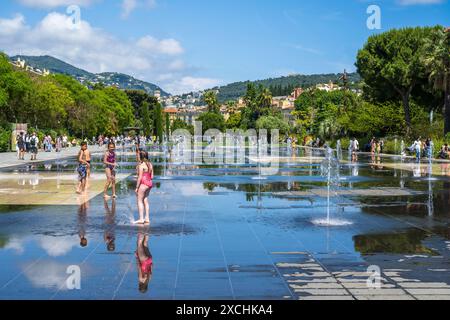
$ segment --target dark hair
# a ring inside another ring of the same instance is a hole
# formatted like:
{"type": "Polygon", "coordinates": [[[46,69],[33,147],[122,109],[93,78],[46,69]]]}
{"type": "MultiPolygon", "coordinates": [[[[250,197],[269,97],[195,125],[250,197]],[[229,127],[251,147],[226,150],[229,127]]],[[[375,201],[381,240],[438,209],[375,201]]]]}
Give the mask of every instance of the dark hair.
{"type": "Polygon", "coordinates": [[[149,277],[146,278],[148,279],[143,282],[139,282],[139,292],[144,293],[146,293],[148,290],[149,281],[149,277]]]}
{"type": "Polygon", "coordinates": [[[115,148],[116,147],[114,143],[113,142],[109,142],[108,145],[108,149],[111,145],[112,146],[115,148]]]}
{"type": "Polygon", "coordinates": [[[86,247],[88,243],[87,239],[83,237],[84,238],[81,238],[80,242],[80,246],[82,247],[86,247]]]}
{"type": "Polygon", "coordinates": [[[83,141],[81,144],[81,148],[83,146],[87,146],[87,142],[83,141]]]}
{"type": "Polygon", "coordinates": [[[110,252],[114,252],[115,250],[115,245],[114,241],[110,241],[107,245],[107,250],[110,252]]]}
{"type": "Polygon", "coordinates": [[[149,159],[149,157],[148,152],[144,151],[140,151],[139,155],[141,160],[142,161],[146,160],[147,162],[149,159]]]}

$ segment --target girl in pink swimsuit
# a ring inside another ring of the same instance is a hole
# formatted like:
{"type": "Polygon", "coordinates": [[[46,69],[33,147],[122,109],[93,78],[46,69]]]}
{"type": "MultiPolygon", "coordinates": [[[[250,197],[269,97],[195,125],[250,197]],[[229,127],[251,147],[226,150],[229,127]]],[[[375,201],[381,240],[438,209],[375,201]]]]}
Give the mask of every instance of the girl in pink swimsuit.
{"type": "Polygon", "coordinates": [[[152,165],[149,161],[147,152],[141,150],[139,160],[140,158],[140,163],[137,168],[138,173],[138,177],[137,184],[135,191],[137,195],[137,203],[139,214],[139,220],[136,221],[135,224],[150,224],[149,211],[150,211],[148,197],[151,190],[153,186],[153,169],[152,165]],[[145,218],[143,217],[145,212],[145,218]]]}
{"type": "Polygon", "coordinates": [[[137,262],[138,271],[139,291],[143,293],[147,292],[149,283],[151,279],[152,275],[153,267],[153,259],[152,255],[149,250],[148,245],[149,235],[140,233],[139,232],[137,242],[137,249],[135,253],[136,258],[137,262]]]}

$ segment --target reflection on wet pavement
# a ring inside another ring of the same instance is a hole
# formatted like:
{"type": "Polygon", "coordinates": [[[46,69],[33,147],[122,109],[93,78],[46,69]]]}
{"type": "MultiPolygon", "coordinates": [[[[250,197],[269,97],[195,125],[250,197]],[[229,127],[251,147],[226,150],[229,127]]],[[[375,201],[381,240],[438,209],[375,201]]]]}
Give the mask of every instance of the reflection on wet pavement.
{"type": "Polygon", "coordinates": [[[340,168],[340,188],[332,194],[331,212],[333,217],[344,219],[352,224],[338,227],[325,227],[312,224],[313,219],[326,217],[326,181],[320,175],[320,155],[297,154],[295,158],[282,155],[279,173],[264,180],[251,179],[258,174],[258,166],[250,158],[245,164],[211,165],[165,162],[160,152],[152,153],[156,174],[155,186],[150,195],[152,224],[148,227],[134,227],[130,222],[137,217],[134,189],[135,181],[133,153],[119,154],[119,199],[105,202],[100,194],[103,184],[103,172],[99,157],[94,159],[94,169],[89,194],[84,198],[75,195],[75,161],[69,160],[4,169],[0,173],[0,299],[340,299],[450,299],[450,179],[436,172],[430,179],[429,170],[411,171],[408,163],[396,163],[394,159],[384,159],[375,165],[369,157],[361,156],[358,163],[342,162],[340,168]],[[73,265],[80,269],[80,289],[71,289],[67,284],[73,265]],[[371,266],[380,268],[379,289],[367,285],[373,272],[371,266]],[[145,266],[149,256],[152,260],[151,272],[145,266]],[[164,175],[170,176],[170,180],[159,179],[164,175]]]}

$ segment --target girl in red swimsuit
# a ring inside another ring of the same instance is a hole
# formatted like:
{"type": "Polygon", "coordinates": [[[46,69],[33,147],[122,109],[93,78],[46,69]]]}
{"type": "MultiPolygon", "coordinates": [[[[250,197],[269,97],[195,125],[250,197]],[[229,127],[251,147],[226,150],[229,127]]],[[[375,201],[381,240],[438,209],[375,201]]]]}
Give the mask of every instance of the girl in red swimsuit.
{"type": "Polygon", "coordinates": [[[137,185],[135,191],[137,195],[137,203],[139,214],[139,220],[136,221],[135,224],[150,224],[149,211],[150,211],[148,197],[151,190],[153,186],[153,167],[148,158],[148,153],[144,151],[140,151],[140,162],[137,168],[138,176],[137,185]],[[145,212],[145,218],[143,217],[145,212]]]}

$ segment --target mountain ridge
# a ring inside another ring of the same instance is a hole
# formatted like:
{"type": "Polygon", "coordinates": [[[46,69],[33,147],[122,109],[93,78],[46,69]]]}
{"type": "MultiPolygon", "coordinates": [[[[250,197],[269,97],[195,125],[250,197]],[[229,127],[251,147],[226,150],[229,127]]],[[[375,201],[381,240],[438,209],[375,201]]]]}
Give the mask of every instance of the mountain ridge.
{"type": "Polygon", "coordinates": [[[53,73],[60,74],[64,74],[72,77],[84,84],[88,82],[93,83],[103,83],[108,86],[116,85],[121,89],[134,90],[143,90],[152,95],[157,90],[161,91],[161,96],[169,96],[169,94],[160,87],[152,83],[144,81],[123,73],[113,72],[92,73],[83,69],[74,66],[64,61],[49,55],[37,56],[17,55],[9,58],[13,61],[20,58],[26,61],[27,65],[37,69],[46,69],[53,73]]]}
{"type": "MultiPolygon", "coordinates": [[[[336,73],[328,73],[326,74],[313,74],[309,75],[297,74],[259,80],[250,81],[250,80],[231,83],[226,85],[213,87],[209,90],[218,90],[218,100],[221,102],[225,102],[229,100],[234,100],[245,95],[248,83],[252,83],[256,85],[262,85],[267,88],[273,87],[274,88],[278,86],[282,89],[297,87],[307,88],[319,84],[332,82],[337,83],[342,82],[338,79],[343,75],[336,73]]],[[[352,86],[361,81],[361,79],[358,73],[354,72],[352,73],[348,73],[348,82],[352,88],[352,86]]]]}

